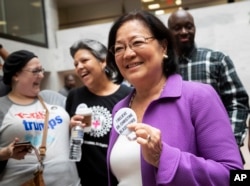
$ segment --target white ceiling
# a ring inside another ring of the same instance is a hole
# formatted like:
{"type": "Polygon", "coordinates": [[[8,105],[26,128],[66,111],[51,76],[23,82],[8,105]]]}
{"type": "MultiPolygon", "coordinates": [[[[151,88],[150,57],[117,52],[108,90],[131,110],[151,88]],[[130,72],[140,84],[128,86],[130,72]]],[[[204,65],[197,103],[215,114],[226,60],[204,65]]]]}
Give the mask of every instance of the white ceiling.
{"type": "MultiPolygon", "coordinates": [[[[108,2],[115,2],[119,1],[122,2],[127,0],[56,0],[56,1],[58,8],[64,8],[68,7],[77,6],[85,4],[94,4],[108,2]]],[[[182,3],[185,4],[195,4],[201,6],[210,3],[208,4],[222,2],[227,3],[227,0],[192,0],[182,0],[182,3]]],[[[159,3],[162,6],[166,6],[166,0],[154,0],[154,2],[146,3],[145,4],[146,7],[149,4],[155,3],[159,3]]],[[[141,0],[134,0],[135,2],[141,0]]],[[[236,0],[234,1],[238,1],[240,0],[236,0]]]]}
{"type": "Polygon", "coordinates": [[[96,3],[100,2],[111,1],[116,1],[114,0],[56,0],[58,7],[61,8],[70,6],[74,6],[86,4],[96,3]]]}

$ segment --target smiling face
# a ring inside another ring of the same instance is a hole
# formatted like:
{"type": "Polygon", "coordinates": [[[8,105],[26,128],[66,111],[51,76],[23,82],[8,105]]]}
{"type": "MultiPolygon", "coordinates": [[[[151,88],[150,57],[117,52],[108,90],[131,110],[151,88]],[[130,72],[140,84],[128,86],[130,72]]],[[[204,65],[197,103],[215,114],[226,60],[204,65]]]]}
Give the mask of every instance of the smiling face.
{"type": "Polygon", "coordinates": [[[117,31],[115,45],[121,46],[125,46],[125,51],[120,55],[115,55],[115,60],[118,67],[122,75],[126,79],[133,85],[140,83],[143,81],[149,80],[153,77],[157,76],[161,77],[163,73],[162,70],[162,64],[163,56],[166,52],[166,45],[165,47],[159,43],[154,37],[147,26],[142,22],[138,20],[129,20],[122,25],[117,31]],[[133,47],[132,44],[136,42],[138,38],[150,38],[143,41],[146,41],[139,47],[133,47]]]}
{"type": "Polygon", "coordinates": [[[14,83],[12,89],[20,94],[31,97],[37,96],[37,95],[40,91],[40,87],[42,79],[44,78],[43,69],[40,62],[38,58],[34,57],[36,58],[33,58],[23,67],[21,71],[17,72],[12,78],[14,83]]]}
{"type": "Polygon", "coordinates": [[[106,74],[104,72],[103,70],[106,64],[105,62],[101,62],[88,50],[84,49],[80,49],[75,53],[74,57],[74,61],[75,71],[76,73],[83,83],[83,84],[89,88],[95,86],[96,82],[98,82],[102,80],[102,76],[106,74]]]}
{"type": "Polygon", "coordinates": [[[195,31],[195,26],[193,18],[191,14],[184,10],[178,10],[171,15],[168,21],[168,26],[175,38],[177,45],[179,49],[180,54],[187,54],[191,50],[194,45],[195,31]]]}

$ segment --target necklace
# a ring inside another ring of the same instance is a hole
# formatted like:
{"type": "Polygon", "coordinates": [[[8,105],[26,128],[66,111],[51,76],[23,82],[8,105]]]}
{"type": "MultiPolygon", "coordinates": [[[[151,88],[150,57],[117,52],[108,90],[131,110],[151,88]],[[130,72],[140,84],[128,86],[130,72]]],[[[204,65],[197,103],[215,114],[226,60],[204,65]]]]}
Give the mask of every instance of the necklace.
{"type": "MultiPolygon", "coordinates": [[[[132,104],[134,100],[136,95],[136,90],[131,97],[129,104],[129,108],[132,108],[132,104]]],[[[162,92],[164,90],[165,84],[166,83],[164,83],[160,92],[160,96],[162,92]]]]}
{"type": "Polygon", "coordinates": [[[129,104],[129,108],[132,108],[132,104],[136,94],[136,90],[131,97],[129,104]]]}

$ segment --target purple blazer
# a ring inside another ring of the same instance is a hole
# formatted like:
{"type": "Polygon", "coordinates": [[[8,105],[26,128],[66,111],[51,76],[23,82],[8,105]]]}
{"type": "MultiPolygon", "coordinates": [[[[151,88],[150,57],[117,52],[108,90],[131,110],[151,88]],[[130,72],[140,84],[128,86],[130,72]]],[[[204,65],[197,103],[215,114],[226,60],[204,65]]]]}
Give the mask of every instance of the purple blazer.
{"type": "MultiPolygon", "coordinates": [[[[210,185],[221,186],[229,186],[229,169],[243,169],[242,161],[236,141],[233,134],[229,118],[225,109],[219,97],[215,91],[210,85],[194,82],[183,81],[180,75],[175,74],[169,77],[159,99],[151,102],[145,112],[143,119],[143,123],[149,124],[161,130],[163,146],[158,169],[146,162],[141,154],[141,166],[143,186],[166,186],[168,185],[181,186],[185,185],[190,186],[206,186],[210,185]]],[[[118,137],[116,131],[112,128],[108,150],[107,160],[109,175],[109,181],[111,176],[110,165],[110,153],[118,137]]],[[[115,105],[113,112],[113,116],[121,107],[128,107],[132,93],[115,105]]]]}

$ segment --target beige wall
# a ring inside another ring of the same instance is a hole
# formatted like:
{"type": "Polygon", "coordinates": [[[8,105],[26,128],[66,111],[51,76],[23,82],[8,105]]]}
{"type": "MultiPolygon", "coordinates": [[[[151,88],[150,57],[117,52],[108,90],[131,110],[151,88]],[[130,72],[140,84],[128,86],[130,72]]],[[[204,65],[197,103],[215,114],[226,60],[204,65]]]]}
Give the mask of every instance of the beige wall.
{"type": "MultiPolygon", "coordinates": [[[[210,48],[222,51],[230,56],[234,62],[236,68],[241,79],[249,94],[250,94],[250,35],[250,0],[241,2],[205,8],[195,9],[190,11],[194,16],[197,28],[197,34],[196,41],[198,46],[210,48]]],[[[109,23],[89,26],[57,31],[56,33],[50,33],[56,28],[51,28],[50,31],[49,37],[56,41],[51,44],[54,48],[47,49],[33,46],[4,39],[0,39],[0,42],[11,52],[16,50],[25,49],[35,52],[39,57],[46,71],[46,77],[43,84],[43,88],[55,90],[59,90],[63,83],[63,75],[68,72],[73,71],[74,67],[69,52],[69,48],[72,44],[75,41],[82,38],[88,38],[97,39],[107,45],[107,37],[111,23],[109,23]],[[57,43],[57,46],[53,46],[53,43],[57,43]]],[[[242,147],[243,153],[246,160],[245,168],[250,170],[250,155],[246,146],[247,144],[247,140],[244,147],[242,147]]],[[[168,15],[163,15],[159,17],[166,25],[167,21],[168,15]]],[[[49,10],[53,13],[53,10],[49,10]]]]}
{"type": "MultiPolygon", "coordinates": [[[[242,81],[249,94],[250,92],[250,85],[249,81],[250,77],[250,54],[249,50],[250,44],[250,39],[249,35],[250,31],[250,1],[244,1],[235,3],[228,4],[204,8],[189,10],[195,18],[197,29],[197,35],[196,39],[198,46],[206,47],[222,51],[227,54],[233,59],[235,66],[242,81]]],[[[107,45],[107,36],[112,22],[109,23],[81,27],[70,29],[60,30],[53,34],[51,32],[50,37],[54,36],[53,38],[56,42],[56,46],[49,49],[42,48],[3,39],[0,41],[10,52],[21,49],[27,49],[35,52],[39,57],[47,71],[47,76],[44,82],[44,88],[58,90],[62,85],[62,77],[65,73],[74,69],[71,57],[69,53],[69,48],[73,43],[75,41],[82,38],[88,38],[97,39],[107,45]]],[[[166,25],[167,21],[168,15],[163,15],[159,17],[166,25]]]]}

